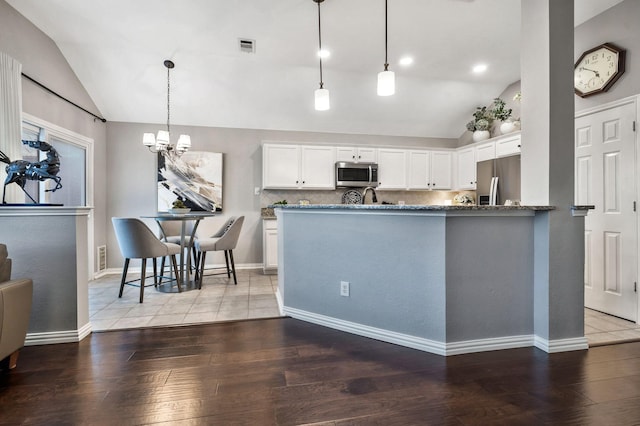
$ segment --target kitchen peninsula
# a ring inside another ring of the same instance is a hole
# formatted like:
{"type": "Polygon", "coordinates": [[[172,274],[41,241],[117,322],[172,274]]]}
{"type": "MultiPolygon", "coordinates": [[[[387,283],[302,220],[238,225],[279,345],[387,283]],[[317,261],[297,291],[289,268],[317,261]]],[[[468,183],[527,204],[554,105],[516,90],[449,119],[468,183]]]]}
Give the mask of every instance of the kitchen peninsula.
{"type": "Polygon", "coordinates": [[[442,355],[447,355],[518,347],[535,346],[548,351],[587,349],[586,339],[578,337],[552,343],[535,335],[534,270],[544,266],[546,261],[538,248],[544,241],[536,241],[536,228],[544,223],[554,208],[546,206],[439,206],[360,205],[275,205],[278,220],[279,298],[283,313],[292,317],[365,336],[442,355]]]}

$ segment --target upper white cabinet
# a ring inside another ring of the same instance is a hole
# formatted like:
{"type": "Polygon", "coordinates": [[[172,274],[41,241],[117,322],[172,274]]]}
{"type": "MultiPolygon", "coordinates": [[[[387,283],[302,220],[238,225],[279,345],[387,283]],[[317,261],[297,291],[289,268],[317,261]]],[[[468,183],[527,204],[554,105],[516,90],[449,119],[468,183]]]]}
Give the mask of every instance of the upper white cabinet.
{"type": "Polygon", "coordinates": [[[369,147],[336,147],[336,161],[349,162],[377,162],[377,148],[369,147]]]}
{"type": "Polygon", "coordinates": [[[476,162],[479,162],[496,158],[496,147],[495,140],[491,142],[486,143],[476,146],[476,162]]]}
{"type": "Polygon", "coordinates": [[[471,190],[476,189],[476,148],[474,147],[460,149],[457,154],[457,185],[458,189],[462,189],[471,190]]]}
{"type": "Polygon", "coordinates": [[[447,151],[433,151],[413,150],[408,152],[407,189],[452,189],[452,153],[447,151]]]}
{"type": "Polygon", "coordinates": [[[263,149],[263,188],[268,189],[335,189],[335,148],[328,146],[307,146],[276,144],[264,144],[263,149]]]}
{"type": "Polygon", "coordinates": [[[378,189],[407,189],[407,150],[379,148],[378,151],[378,178],[379,184],[378,189]]]}
{"type": "Polygon", "coordinates": [[[509,135],[496,140],[496,157],[501,157],[520,154],[521,150],[521,137],[520,133],[515,135],[509,135]]]}
{"type": "Polygon", "coordinates": [[[263,188],[293,189],[298,188],[300,179],[299,176],[299,146],[293,145],[265,144],[263,147],[263,188]]]}
{"type": "Polygon", "coordinates": [[[431,189],[450,189],[453,187],[452,176],[452,153],[447,151],[431,151],[431,189]]]}

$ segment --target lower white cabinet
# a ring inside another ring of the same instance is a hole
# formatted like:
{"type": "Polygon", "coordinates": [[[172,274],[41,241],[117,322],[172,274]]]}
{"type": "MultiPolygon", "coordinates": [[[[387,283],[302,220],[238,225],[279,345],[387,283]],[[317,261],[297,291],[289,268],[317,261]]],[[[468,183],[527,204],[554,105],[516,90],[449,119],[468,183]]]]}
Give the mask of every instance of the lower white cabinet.
{"type": "Polygon", "coordinates": [[[263,273],[277,273],[278,261],[278,237],[277,220],[273,219],[263,219],[263,273]]]}

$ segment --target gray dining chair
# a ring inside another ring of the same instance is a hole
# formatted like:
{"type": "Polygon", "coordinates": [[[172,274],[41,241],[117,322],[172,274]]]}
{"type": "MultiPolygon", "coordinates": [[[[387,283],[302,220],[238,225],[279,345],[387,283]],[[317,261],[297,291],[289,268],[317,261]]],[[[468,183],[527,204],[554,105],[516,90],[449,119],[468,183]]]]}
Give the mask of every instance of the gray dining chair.
{"type": "Polygon", "coordinates": [[[146,262],[149,258],[153,259],[154,281],[153,286],[159,285],[158,279],[156,258],[161,257],[170,256],[179,292],[183,291],[181,290],[179,271],[177,266],[176,255],[180,253],[180,246],[176,244],[163,242],[150,230],[146,224],[139,219],[135,218],[121,218],[113,217],[112,220],[118,243],[122,254],[125,259],[120,288],[119,297],[122,297],[124,286],[125,284],[132,285],[139,280],[140,294],[139,302],[143,303],[144,290],[145,284],[146,262]],[[140,279],[126,281],[130,259],[142,259],[140,279]]]}
{"type": "Polygon", "coordinates": [[[197,254],[197,264],[200,268],[199,277],[199,288],[201,288],[204,275],[205,267],[206,253],[210,251],[224,251],[226,266],[226,273],[229,279],[233,272],[234,284],[237,285],[237,279],[233,255],[233,251],[237,244],[244,220],[244,215],[237,217],[232,217],[214,234],[208,238],[198,238],[195,243],[197,254]]]}

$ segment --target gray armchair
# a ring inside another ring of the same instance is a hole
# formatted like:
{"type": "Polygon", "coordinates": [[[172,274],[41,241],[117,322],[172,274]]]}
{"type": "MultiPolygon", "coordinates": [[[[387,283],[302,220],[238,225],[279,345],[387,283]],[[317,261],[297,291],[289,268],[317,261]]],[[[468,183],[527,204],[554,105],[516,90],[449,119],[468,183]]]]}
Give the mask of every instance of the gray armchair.
{"type": "Polygon", "coordinates": [[[206,255],[207,251],[224,251],[226,266],[226,273],[229,279],[233,273],[234,282],[237,286],[237,281],[233,251],[236,247],[244,220],[244,216],[232,217],[213,235],[209,238],[200,238],[196,240],[195,245],[198,253],[196,265],[200,268],[199,277],[199,288],[201,288],[203,279],[206,255]]]}
{"type": "Polygon", "coordinates": [[[19,351],[24,345],[30,318],[33,290],[33,284],[31,279],[23,279],[11,280],[11,261],[8,257],[6,245],[0,243],[0,360],[5,368],[12,369],[16,367],[19,351]]]}

